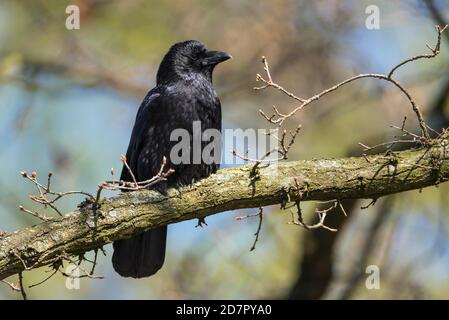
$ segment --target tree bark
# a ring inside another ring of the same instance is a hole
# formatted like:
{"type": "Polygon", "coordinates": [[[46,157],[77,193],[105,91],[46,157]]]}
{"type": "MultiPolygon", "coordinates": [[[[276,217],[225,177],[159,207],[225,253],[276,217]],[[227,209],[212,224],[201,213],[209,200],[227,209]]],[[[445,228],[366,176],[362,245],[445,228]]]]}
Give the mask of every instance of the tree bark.
{"type": "Polygon", "coordinates": [[[410,150],[389,154],[347,158],[284,162],[264,167],[264,163],[254,171],[254,165],[250,165],[222,170],[190,188],[171,190],[164,196],[154,191],[140,191],[123,193],[118,196],[100,201],[101,207],[94,213],[90,204],[81,205],[78,211],[71,212],[61,218],[22,229],[0,237],[0,280],[16,273],[56,262],[64,255],[78,255],[117,240],[130,237],[148,229],[182,221],[206,216],[229,210],[258,207],[283,203],[297,199],[299,187],[301,201],[363,198],[374,199],[391,194],[436,185],[449,179],[449,161],[448,141],[443,139],[435,146],[418,150],[410,150]]]}

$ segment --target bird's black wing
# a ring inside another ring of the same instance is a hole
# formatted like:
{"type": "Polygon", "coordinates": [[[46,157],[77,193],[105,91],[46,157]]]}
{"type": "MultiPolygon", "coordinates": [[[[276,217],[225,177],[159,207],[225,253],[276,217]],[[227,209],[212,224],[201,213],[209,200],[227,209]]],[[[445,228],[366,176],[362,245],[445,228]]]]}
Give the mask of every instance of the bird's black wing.
{"type": "MultiPolygon", "coordinates": [[[[163,111],[163,104],[160,100],[162,89],[157,87],[148,93],[138,110],[134,126],[126,155],[128,164],[134,175],[137,181],[143,181],[150,178],[156,174],[160,167],[161,163],[158,156],[158,146],[160,146],[153,134],[159,125],[160,115],[163,111]],[[155,159],[150,161],[149,158],[155,159]]],[[[165,254],[167,227],[165,226],[150,230],[129,239],[122,239],[113,243],[114,251],[112,260],[114,269],[122,276],[137,278],[149,276],[157,272],[163,265],[165,254]]],[[[131,174],[124,164],[121,175],[121,180],[128,181],[132,181],[131,174]]]]}
{"type": "MultiPolygon", "coordinates": [[[[151,133],[154,129],[155,122],[152,118],[152,114],[159,108],[158,103],[158,99],[161,95],[161,90],[157,87],[148,92],[148,93],[142,102],[137,113],[134,126],[132,132],[126,155],[128,165],[139,182],[151,178],[151,176],[147,177],[139,176],[138,164],[140,155],[144,146],[147,145],[148,139],[151,139],[151,133]]],[[[132,178],[128,169],[124,166],[123,166],[120,179],[124,181],[132,182],[132,178]]],[[[156,164],[149,164],[151,167],[149,171],[154,171],[156,164]]]]}

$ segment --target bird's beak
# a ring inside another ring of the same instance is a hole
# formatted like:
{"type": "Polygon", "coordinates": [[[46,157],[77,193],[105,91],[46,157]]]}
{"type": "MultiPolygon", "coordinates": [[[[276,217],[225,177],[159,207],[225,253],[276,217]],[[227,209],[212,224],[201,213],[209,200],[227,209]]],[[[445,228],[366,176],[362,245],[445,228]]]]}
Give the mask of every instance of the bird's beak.
{"type": "Polygon", "coordinates": [[[232,58],[233,57],[229,54],[225,52],[215,51],[209,51],[206,53],[206,57],[202,60],[204,61],[202,62],[204,66],[209,65],[215,65],[225,61],[232,58]]]}

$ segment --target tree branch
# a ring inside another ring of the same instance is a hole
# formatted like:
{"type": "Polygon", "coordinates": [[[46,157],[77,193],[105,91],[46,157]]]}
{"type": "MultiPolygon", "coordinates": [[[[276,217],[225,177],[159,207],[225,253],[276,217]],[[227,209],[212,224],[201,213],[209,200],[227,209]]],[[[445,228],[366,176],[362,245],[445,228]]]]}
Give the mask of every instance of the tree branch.
{"type": "Polygon", "coordinates": [[[390,194],[437,185],[449,179],[449,143],[447,138],[440,140],[431,147],[381,155],[335,159],[325,159],[277,163],[254,169],[254,165],[225,169],[195,184],[193,188],[171,189],[165,197],[154,191],[145,190],[125,193],[98,202],[99,207],[94,215],[95,206],[90,200],[79,204],[79,210],[69,213],[62,217],[0,236],[0,280],[17,273],[57,262],[62,257],[70,255],[78,255],[117,240],[127,238],[149,229],[186,220],[203,217],[225,211],[246,208],[253,208],[277,204],[282,204],[285,208],[285,202],[296,201],[299,194],[302,201],[363,198],[374,199],[390,194]]]}

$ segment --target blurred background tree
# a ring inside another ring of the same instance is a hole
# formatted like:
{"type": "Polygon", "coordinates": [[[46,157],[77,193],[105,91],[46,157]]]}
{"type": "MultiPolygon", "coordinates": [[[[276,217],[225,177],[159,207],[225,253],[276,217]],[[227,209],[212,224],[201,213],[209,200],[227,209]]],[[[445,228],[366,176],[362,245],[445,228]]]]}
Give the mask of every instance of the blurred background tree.
{"type": "MultiPolygon", "coordinates": [[[[427,50],[422,44],[434,41],[434,25],[444,23],[449,17],[448,0],[384,1],[329,0],[313,1],[201,1],[197,0],[163,1],[50,0],[22,1],[3,0],[0,4],[0,217],[0,230],[11,231],[37,222],[17,210],[20,203],[30,205],[26,196],[32,189],[17,174],[23,170],[55,173],[54,186],[60,190],[81,189],[92,192],[98,183],[108,177],[110,167],[121,168],[118,155],[125,152],[137,108],[147,91],[154,86],[158,64],[171,44],[185,39],[198,39],[212,48],[230,52],[235,59],[217,69],[214,80],[223,104],[224,128],[266,128],[267,124],[258,114],[258,108],[268,109],[273,103],[282,110],[291,109],[291,100],[273,91],[253,92],[255,74],[261,70],[260,56],[270,57],[273,75],[277,81],[302,96],[309,96],[353,74],[369,72],[383,73],[403,59],[427,50]],[[67,30],[65,8],[71,4],[79,5],[81,13],[81,30],[67,30]],[[380,30],[368,30],[365,25],[367,5],[377,5],[380,10],[380,30]]],[[[391,196],[366,210],[359,209],[364,203],[353,201],[345,203],[349,218],[336,213],[330,223],[340,229],[336,235],[325,230],[309,231],[285,224],[291,216],[275,207],[268,209],[256,251],[249,252],[258,220],[235,221],[233,217],[244,213],[222,214],[208,218],[208,228],[195,228],[195,220],[170,226],[166,266],[154,277],[141,280],[123,279],[113,272],[110,261],[112,246],[105,247],[108,256],[100,258],[97,273],[106,276],[104,280],[81,279],[81,290],[67,290],[63,276],[56,276],[43,285],[27,290],[30,299],[204,298],[449,298],[449,280],[448,185],[391,196]],[[381,290],[367,290],[365,268],[371,264],[379,265],[381,272],[381,290]]],[[[391,85],[363,79],[323,99],[295,118],[304,128],[290,154],[292,160],[361,154],[356,142],[381,141],[393,135],[387,126],[401,123],[404,116],[415,119],[402,96],[391,85]]],[[[408,86],[434,128],[448,127],[449,65],[449,39],[445,37],[440,58],[414,64],[398,72],[399,79],[408,86]]],[[[49,275],[42,268],[25,274],[26,285],[32,285],[49,275]]],[[[0,299],[21,298],[6,286],[0,286],[0,299]]],[[[70,211],[82,198],[64,201],[60,209],[70,211]]],[[[305,208],[312,212],[316,204],[308,204],[305,208]]]]}

